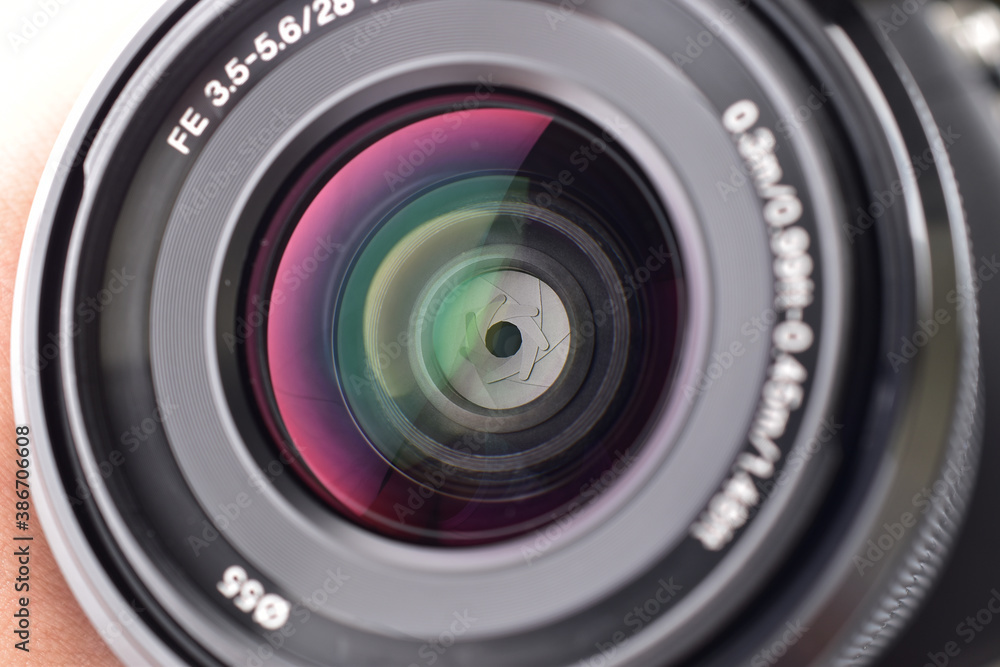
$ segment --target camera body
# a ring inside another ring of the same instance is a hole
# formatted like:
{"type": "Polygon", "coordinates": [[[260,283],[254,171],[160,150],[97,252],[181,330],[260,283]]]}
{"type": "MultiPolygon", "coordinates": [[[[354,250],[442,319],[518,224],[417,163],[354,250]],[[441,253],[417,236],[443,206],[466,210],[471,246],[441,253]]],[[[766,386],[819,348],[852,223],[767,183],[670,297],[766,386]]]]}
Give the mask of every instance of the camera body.
{"type": "Polygon", "coordinates": [[[996,553],[986,514],[996,491],[980,484],[952,569],[944,564],[968,507],[974,478],[998,464],[978,444],[992,428],[980,378],[995,321],[993,191],[984,180],[1000,156],[996,130],[992,6],[909,2],[880,6],[816,1],[327,0],[170,3],[137,37],[67,127],[36,201],[19,275],[13,343],[15,410],[31,434],[39,510],[59,561],[88,614],[126,664],[567,665],[895,664],[986,651],[988,639],[960,649],[945,612],[912,620],[927,596],[976,612],[983,554],[996,553]],[[909,622],[911,635],[885,655],[909,622]]]}
{"type": "MultiPolygon", "coordinates": [[[[990,217],[995,205],[987,176],[995,170],[996,106],[995,61],[985,40],[968,38],[996,19],[996,6],[990,3],[952,3],[918,7],[878,2],[873,7],[877,30],[898,50],[943,134],[967,131],[972,141],[954,140],[947,150],[960,187],[971,234],[975,276],[966,295],[974,293],[979,302],[980,334],[985,343],[997,325],[996,308],[1000,305],[989,286],[992,277],[993,251],[999,241],[990,217]]],[[[925,602],[923,608],[883,660],[887,664],[921,664],[938,662],[953,665],[990,663],[1000,650],[994,633],[974,619],[989,602],[993,564],[990,555],[998,549],[996,537],[989,528],[988,509],[999,501],[989,480],[997,465],[991,443],[994,439],[995,426],[988,379],[982,415],[983,448],[976,488],[970,501],[968,516],[941,578],[925,602]]],[[[990,344],[983,344],[983,375],[992,377],[996,363],[990,344]]],[[[912,156],[913,165],[919,169],[920,157],[912,156]]]]}

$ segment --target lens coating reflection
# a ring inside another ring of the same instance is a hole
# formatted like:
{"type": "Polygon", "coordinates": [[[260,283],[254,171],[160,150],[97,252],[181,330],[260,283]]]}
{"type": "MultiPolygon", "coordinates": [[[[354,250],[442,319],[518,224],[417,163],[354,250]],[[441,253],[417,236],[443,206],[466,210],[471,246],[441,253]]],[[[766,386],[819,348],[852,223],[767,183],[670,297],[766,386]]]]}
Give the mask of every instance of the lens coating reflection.
{"type": "Polygon", "coordinates": [[[681,325],[680,276],[664,216],[613,143],[554,112],[524,105],[433,113],[429,104],[423,116],[373,140],[333,171],[297,219],[274,224],[293,226],[265,295],[271,303],[266,332],[266,379],[280,432],[273,435],[293,451],[305,480],[331,505],[353,521],[392,538],[439,545],[483,544],[521,534],[578,509],[615,481],[606,479],[615,462],[633,460],[669,386],[681,325]],[[635,271],[656,248],[662,267],[638,285],[635,271]],[[581,154],[596,156],[582,167],[581,154]]]}

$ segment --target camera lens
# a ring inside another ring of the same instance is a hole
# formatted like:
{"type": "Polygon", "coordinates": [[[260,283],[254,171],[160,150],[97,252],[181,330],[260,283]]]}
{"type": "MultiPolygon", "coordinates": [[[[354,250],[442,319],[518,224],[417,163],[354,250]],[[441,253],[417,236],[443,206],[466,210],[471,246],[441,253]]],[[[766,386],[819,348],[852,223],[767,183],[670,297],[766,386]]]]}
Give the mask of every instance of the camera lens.
{"type": "Polygon", "coordinates": [[[627,159],[604,138],[557,111],[534,108],[527,102],[444,112],[462,100],[460,96],[410,104],[373,123],[382,134],[358,138],[351,154],[332,149],[304,171],[322,174],[299,215],[273,221],[269,235],[288,239],[278,253],[266,244],[258,269],[274,266],[273,276],[251,275],[270,305],[263,362],[250,373],[263,392],[260,408],[274,407],[275,438],[290,444],[308,480],[348,517],[383,534],[427,543],[454,544],[494,542],[559,519],[578,498],[587,481],[609,471],[617,460],[634,456],[640,434],[668,389],[681,322],[679,269],[670,250],[659,261],[656,276],[642,266],[648,285],[639,299],[626,299],[622,286],[634,279],[638,254],[649,248],[675,247],[663,212],[627,159]],[[584,175],[570,176],[568,156],[579,150],[600,158],[584,175]]]}
{"type": "Polygon", "coordinates": [[[625,3],[482,0],[177,2],[143,30],[86,107],[43,191],[25,253],[16,330],[17,409],[36,440],[39,503],[63,569],[88,590],[83,604],[100,631],[140,607],[138,620],[110,639],[126,664],[550,666],[754,663],[791,625],[809,627],[807,640],[783,643],[786,664],[861,664],[885,645],[942,558],[975,470],[978,373],[975,298],[963,299],[971,277],[964,217],[946,160],[934,161],[916,178],[908,157],[935,151],[934,131],[866,24],[849,9],[817,9],[798,1],[625,3]]]}

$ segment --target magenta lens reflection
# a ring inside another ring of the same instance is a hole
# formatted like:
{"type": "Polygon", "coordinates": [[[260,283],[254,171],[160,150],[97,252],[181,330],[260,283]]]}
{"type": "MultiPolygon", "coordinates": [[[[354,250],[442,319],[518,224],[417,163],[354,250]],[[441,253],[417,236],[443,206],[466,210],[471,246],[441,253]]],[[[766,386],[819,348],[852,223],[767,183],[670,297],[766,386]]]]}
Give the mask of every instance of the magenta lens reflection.
{"type": "Polygon", "coordinates": [[[577,510],[626,474],[670,388],[682,317],[680,267],[663,210],[615,138],[564,112],[512,97],[487,108],[455,108],[443,97],[401,107],[339,140],[304,171],[270,228],[274,254],[250,280],[251,299],[265,299],[270,307],[261,353],[252,355],[251,375],[273,436],[293,456],[301,476],[334,510],[363,527],[396,539],[435,545],[485,544],[522,534],[577,510]],[[649,249],[657,249],[659,270],[637,269],[648,265],[649,249]]]}

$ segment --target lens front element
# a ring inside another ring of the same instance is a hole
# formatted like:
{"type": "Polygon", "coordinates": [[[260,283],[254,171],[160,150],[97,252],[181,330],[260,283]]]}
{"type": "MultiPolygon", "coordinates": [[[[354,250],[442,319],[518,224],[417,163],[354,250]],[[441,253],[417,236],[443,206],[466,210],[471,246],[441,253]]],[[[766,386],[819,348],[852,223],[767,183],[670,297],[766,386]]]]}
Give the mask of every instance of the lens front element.
{"type": "Polygon", "coordinates": [[[288,240],[277,259],[268,299],[272,304],[265,353],[272,394],[263,403],[276,407],[276,438],[293,450],[309,483],[345,516],[383,534],[427,544],[477,544],[507,538],[559,518],[576,502],[587,483],[641,447],[640,435],[668,389],[681,322],[678,269],[668,251],[640,292],[631,288],[636,270],[645,271],[650,248],[674,248],[664,214],[610,136],[601,137],[567,114],[513,99],[496,108],[443,112],[441,99],[396,111],[395,130],[326,153],[315,195],[299,216],[274,222],[288,240]],[[346,251],[341,260],[324,263],[292,292],[282,280],[312,254],[319,239],[346,251]],[[581,146],[595,159],[580,167],[581,146]],[[626,407],[632,419],[620,426],[626,407]]]}

